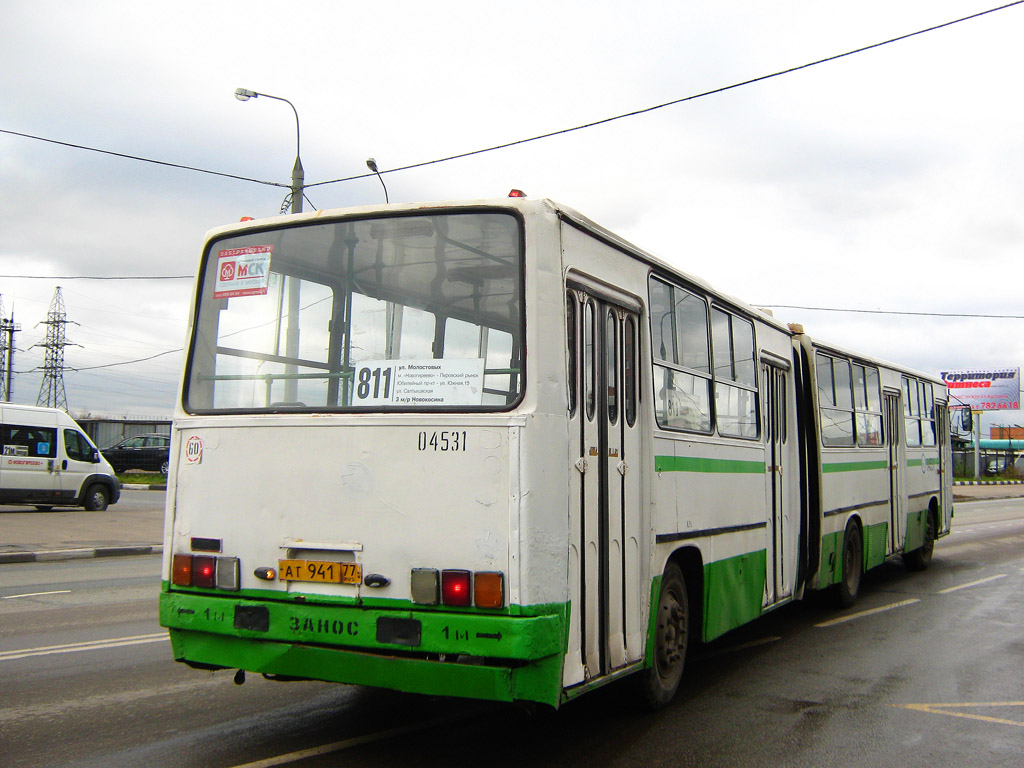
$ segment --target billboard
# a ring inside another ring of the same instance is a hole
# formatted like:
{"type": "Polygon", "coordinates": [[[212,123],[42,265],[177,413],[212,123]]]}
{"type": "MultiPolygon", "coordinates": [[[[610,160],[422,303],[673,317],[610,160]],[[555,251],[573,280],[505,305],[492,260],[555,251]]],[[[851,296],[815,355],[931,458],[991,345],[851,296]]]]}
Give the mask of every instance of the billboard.
{"type": "Polygon", "coordinates": [[[1018,410],[1020,406],[1020,368],[999,368],[997,369],[976,369],[941,371],[940,376],[947,385],[951,398],[950,405],[956,407],[958,401],[968,406],[974,411],[1018,410]]]}

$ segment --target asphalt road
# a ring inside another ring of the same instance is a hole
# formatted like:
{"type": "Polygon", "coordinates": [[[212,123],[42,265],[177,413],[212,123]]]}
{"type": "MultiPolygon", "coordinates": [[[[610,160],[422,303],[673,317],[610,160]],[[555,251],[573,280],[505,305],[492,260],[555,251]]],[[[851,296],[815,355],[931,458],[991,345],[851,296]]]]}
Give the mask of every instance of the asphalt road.
{"type": "Polygon", "coordinates": [[[683,689],[671,706],[655,714],[643,713],[630,706],[627,685],[612,685],[554,713],[531,717],[516,707],[412,696],[320,683],[272,683],[252,675],[241,688],[233,684],[231,672],[198,672],[171,662],[169,643],[155,620],[160,560],[154,556],[0,565],[0,764],[7,766],[386,766],[634,766],[909,767],[1020,766],[1024,738],[1024,698],[1019,609],[1024,567],[1024,500],[958,504],[953,535],[939,542],[931,569],[908,574],[897,561],[867,575],[858,605],[844,612],[820,600],[789,606],[708,646],[690,659],[683,689]]]}

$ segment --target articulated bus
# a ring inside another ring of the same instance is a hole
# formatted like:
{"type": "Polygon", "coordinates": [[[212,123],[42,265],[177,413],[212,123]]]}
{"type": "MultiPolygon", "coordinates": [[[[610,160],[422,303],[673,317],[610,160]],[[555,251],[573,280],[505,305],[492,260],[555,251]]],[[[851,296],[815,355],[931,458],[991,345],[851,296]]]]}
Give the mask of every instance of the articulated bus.
{"type": "Polygon", "coordinates": [[[655,708],[672,700],[689,650],[813,591],[831,590],[843,606],[855,601],[864,571],[898,555],[912,569],[927,567],[936,539],[949,533],[952,515],[948,400],[942,380],[820,342],[648,254],[568,208],[546,200],[511,199],[355,208],[273,218],[212,230],[203,248],[188,331],[186,365],[173,425],[160,612],[177,660],[199,669],[237,669],[283,680],[312,679],[487,700],[560,705],[606,683],[630,676],[640,700],[655,708]]]}

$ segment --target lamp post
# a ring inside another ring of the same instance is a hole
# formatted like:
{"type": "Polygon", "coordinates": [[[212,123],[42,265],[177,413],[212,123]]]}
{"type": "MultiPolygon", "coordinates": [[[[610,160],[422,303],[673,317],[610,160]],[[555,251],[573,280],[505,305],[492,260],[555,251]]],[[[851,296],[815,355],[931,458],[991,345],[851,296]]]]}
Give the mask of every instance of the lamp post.
{"type": "MultiPolygon", "coordinates": [[[[298,114],[293,104],[287,99],[238,87],[234,94],[236,99],[243,102],[261,96],[286,103],[290,106],[295,116],[296,126],[296,156],[292,171],[291,200],[290,210],[292,214],[301,213],[304,187],[304,172],[300,157],[300,135],[298,114]]],[[[285,340],[285,355],[294,359],[298,357],[299,341],[299,329],[298,320],[300,304],[300,280],[293,276],[288,276],[286,280],[288,285],[287,296],[287,313],[288,319],[285,340]]],[[[292,363],[285,365],[284,404],[298,404],[298,366],[292,363]]],[[[268,406],[270,397],[268,392],[268,406]]]]}
{"type": "Polygon", "coordinates": [[[294,105],[287,99],[238,87],[234,94],[236,99],[243,102],[262,96],[262,97],[283,102],[290,106],[295,116],[296,126],[296,156],[292,171],[291,200],[291,213],[302,213],[302,204],[304,184],[304,172],[300,157],[300,141],[299,118],[294,105]]]}

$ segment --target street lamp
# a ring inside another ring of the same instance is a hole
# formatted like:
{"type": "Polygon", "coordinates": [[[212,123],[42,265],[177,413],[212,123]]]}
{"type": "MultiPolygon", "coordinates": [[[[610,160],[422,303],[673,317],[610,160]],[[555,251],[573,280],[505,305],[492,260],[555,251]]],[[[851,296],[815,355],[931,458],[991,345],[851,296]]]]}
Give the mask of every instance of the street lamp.
{"type": "MultiPolygon", "coordinates": [[[[292,172],[291,199],[291,214],[302,213],[302,204],[304,184],[304,173],[300,157],[300,135],[298,114],[293,104],[287,99],[238,87],[234,94],[236,99],[244,102],[260,96],[286,103],[292,108],[296,122],[296,157],[292,172]]],[[[285,338],[286,356],[293,358],[298,357],[299,339],[299,328],[298,321],[300,301],[300,280],[292,276],[287,278],[288,307],[287,312],[288,321],[285,338]]],[[[298,367],[292,363],[285,364],[284,402],[293,404],[298,402],[298,367]]]]}
{"type": "Polygon", "coordinates": [[[297,111],[292,103],[287,99],[238,87],[234,93],[236,99],[243,102],[262,96],[266,98],[284,102],[290,106],[295,116],[296,126],[296,157],[292,172],[291,197],[291,213],[302,213],[302,203],[304,184],[304,172],[300,157],[300,142],[299,119],[297,111]]]}
{"type": "Polygon", "coordinates": [[[371,157],[366,160],[366,165],[373,173],[377,175],[384,189],[386,203],[390,202],[389,201],[388,193],[380,172],[379,171],[375,159],[371,157]]]}

